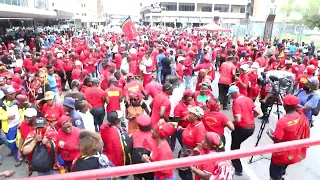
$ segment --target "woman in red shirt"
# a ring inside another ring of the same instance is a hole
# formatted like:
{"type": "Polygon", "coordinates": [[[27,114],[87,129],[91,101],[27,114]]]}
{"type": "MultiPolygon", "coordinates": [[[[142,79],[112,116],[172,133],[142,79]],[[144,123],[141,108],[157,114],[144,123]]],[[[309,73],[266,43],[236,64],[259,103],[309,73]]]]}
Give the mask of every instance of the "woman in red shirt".
{"type": "MultiPolygon", "coordinates": [[[[151,154],[150,158],[147,154],[143,154],[142,159],[145,162],[152,162],[156,161],[169,160],[174,158],[173,153],[167,141],[166,142],[166,138],[172,135],[176,130],[171,124],[164,122],[160,122],[153,127],[152,136],[155,140],[154,142],[150,142],[149,140],[149,144],[151,148],[151,154]]],[[[154,172],[154,180],[175,180],[176,178],[175,179],[174,169],[168,169],[170,170],[166,170],[154,172]]]]}
{"type": "Polygon", "coordinates": [[[212,99],[216,99],[212,94],[212,92],[210,90],[211,86],[208,83],[204,82],[200,84],[200,91],[196,91],[194,94],[194,98],[196,105],[203,108],[205,105],[206,101],[212,99]]]}
{"type": "Polygon", "coordinates": [[[223,112],[219,112],[220,108],[220,103],[215,100],[208,100],[206,103],[204,116],[202,117],[202,121],[204,125],[207,132],[214,132],[218,134],[224,145],[226,142],[224,134],[224,128],[227,127],[232,131],[234,130],[234,125],[229,119],[223,112]]]}
{"type": "Polygon", "coordinates": [[[249,66],[248,64],[244,64],[242,65],[241,65],[240,69],[240,73],[239,77],[237,76],[235,76],[236,86],[238,86],[240,93],[241,94],[245,96],[249,95],[248,94],[248,89],[249,79],[247,73],[248,69],[249,71],[249,66]]]}
{"type": "Polygon", "coordinates": [[[59,154],[60,155],[64,162],[64,167],[69,171],[71,170],[71,166],[74,159],[75,159],[80,155],[80,151],[78,147],[78,144],[80,140],[79,136],[80,134],[80,129],[72,126],[72,118],[68,116],[64,115],[59,118],[59,119],[57,124],[60,128],[58,132],[57,141],[56,140],[57,154],[59,154]]]}
{"type": "MultiPolygon", "coordinates": [[[[202,108],[198,106],[188,108],[189,113],[187,119],[189,122],[188,126],[183,130],[182,137],[182,141],[184,145],[180,152],[179,153],[179,158],[194,155],[194,152],[198,152],[203,141],[204,140],[206,131],[204,126],[200,119],[204,116],[204,112],[202,108]]],[[[180,168],[179,171],[179,176],[184,180],[192,180],[192,174],[190,169],[186,168],[180,168]]],[[[182,130],[182,127],[178,129],[182,130]]]]}
{"type": "Polygon", "coordinates": [[[41,113],[43,117],[45,117],[49,123],[53,123],[54,124],[61,116],[66,114],[64,111],[63,106],[60,104],[56,102],[55,103],[54,97],[54,93],[51,91],[47,91],[45,94],[44,100],[47,102],[43,105],[41,113]]]}

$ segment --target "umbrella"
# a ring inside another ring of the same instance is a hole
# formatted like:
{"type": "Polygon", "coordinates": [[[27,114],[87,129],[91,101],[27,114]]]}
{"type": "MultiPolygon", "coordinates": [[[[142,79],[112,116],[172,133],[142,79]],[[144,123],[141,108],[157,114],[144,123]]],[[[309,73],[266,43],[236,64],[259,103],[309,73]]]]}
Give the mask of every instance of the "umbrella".
{"type": "Polygon", "coordinates": [[[214,23],[209,23],[211,24],[208,24],[199,28],[199,30],[209,31],[214,32],[231,32],[231,30],[229,29],[224,28],[214,23]]]}

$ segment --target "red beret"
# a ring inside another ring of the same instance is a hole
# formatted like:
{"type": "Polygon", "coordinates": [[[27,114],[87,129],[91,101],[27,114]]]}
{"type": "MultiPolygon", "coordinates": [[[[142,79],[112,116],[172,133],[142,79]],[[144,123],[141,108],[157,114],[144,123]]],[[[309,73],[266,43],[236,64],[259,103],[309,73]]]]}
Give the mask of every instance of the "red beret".
{"type": "Polygon", "coordinates": [[[283,103],[286,105],[293,106],[297,106],[299,102],[299,101],[298,97],[297,97],[293,95],[286,95],[283,99],[283,103]]]}
{"type": "Polygon", "coordinates": [[[151,124],[151,120],[150,116],[149,116],[145,114],[138,116],[137,119],[137,123],[141,126],[145,127],[150,125],[151,124]]]}
{"type": "Polygon", "coordinates": [[[173,135],[176,130],[175,126],[174,128],[173,125],[166,122],[163,123],[159,124],[159,123],[154,126],[153,129],[161,138],[165,138],[170,136],[173,135]]]}

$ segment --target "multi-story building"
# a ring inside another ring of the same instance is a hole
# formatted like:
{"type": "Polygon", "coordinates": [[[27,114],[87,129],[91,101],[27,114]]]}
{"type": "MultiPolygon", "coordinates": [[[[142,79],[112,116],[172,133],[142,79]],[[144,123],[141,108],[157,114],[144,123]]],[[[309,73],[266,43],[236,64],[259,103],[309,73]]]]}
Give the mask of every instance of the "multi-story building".
{"type": "Polygon", "coordinates": [[[104,13],[102,0],[76,0],[75,6],[74,13],[75,14],[74,19],[80,19],[83,26],[89,27],[90,26],[97,24],[104,24],[106,20],[104,13]]]}
{"type": "Polygon", "coordinates": [[[214,17],[218,17],[224,23],[238,23],[242,19],[246,19],[246,12],[248,0],[226,0],[222,1],[214,0],[201,0],[197,1],[189,0],[164,0],[166,1],[161,1],[155,4],[142,5],[140,12],[141,20],[146,24],[153,24],[166,23],[166,25],[171,25],[174,23],[180,26],[197,26],[208,23],[212,22],[214,17]]]}

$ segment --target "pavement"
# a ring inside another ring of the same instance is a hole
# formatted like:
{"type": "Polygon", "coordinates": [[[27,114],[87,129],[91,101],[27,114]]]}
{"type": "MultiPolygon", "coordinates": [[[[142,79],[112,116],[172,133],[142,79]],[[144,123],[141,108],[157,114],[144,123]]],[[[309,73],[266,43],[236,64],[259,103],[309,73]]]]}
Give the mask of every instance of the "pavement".
{"type": "MultiPolygon", "coordinates": [[[[292,165],[288,167],[287,172],[286,180],[320,180],[320,172],[317,167],[320,167],[319,155],[320,151],[320,146],[311,146],[308,150],[306,159],[299,163],[292,165]]],[[[269,180],[269,170],[270,160],[266,159],[262,159],[255,162],[251,164],[248,164],[250,157],[241,159],[244,171],[242,177],[235,176],[233,180],[269,180]]],[[[14,166],[14,161],[12,157],[6,157],[6,154],[8,154],[8,149],[5,147],[1,147],[0,154],[4,159],[3,163],[0,167],[0,171],[11,170],[15,170],[16,174],[12,177],[6,179],[23,178],[27,177],[27,166],[24,162],[20,167],[16,168],[14,166]]],[[[250,149],[254,147],[256,143],[257,139],[257,135],[261,125],[261,121],[258,119],[255,120],[256,128],[254,134],[243,143],[242,144],[241,149],[250,149]]],[[[311,130],[311,138],[320,138],[320,126],[319,117],[315,117],[315,121],[314,126],[311,130]]],[[[264,146],[262,145],[272,144],[271,139],[266,135],[265,130],[261,139],[258,146],[264,146]]],[[[227,128],[225,131],[226,141],[226,151],[230,150],[231,139],[230,132],[227,128]]],[[[212,84],[214,97],[218,97],[218,93],[217,80],[219,78],[219,74],[217,72],[216,80],[212,84]]],[[[266,128],[273,128],[277,118],[275,114],[271,112],[270,121],[266,128]]],[[[223,112],[230,118],[232,118],[232,113],[229,109],[223,112]]],[[[176,158],[179,148],[180,150],[179,143],[177,143],[177,147],[174,153],[176,158]]],[[[269,159],[272,154],[266,154],[262,156],[269,159]]],[[[256,156],[252,159],[254,161],[260,158],[260,156],[256,156]]],[[[183,90],[185,84],[181,84],[179,88],[183,90]]],[[[133,180],[132,175],[126,179],[129,180],[133,180]]],[[[180,179],[177,173],[176,173],[177,180],[181,180],[180,179]]],[[[192,79],[195,85],[195,78],[192,79]]],[[[259,108],[259,104],[257,101],[256,104],[259,108]]],[[[33,175],[34,176],[38,175],[35,172],[33,175]]],[[[6,178],[0,177],[1,180],[6,178]]],[[[272,109],[275,111],[276,107],[272,109]]],[[[284,110],[280,107],[281,111],[284,110]]]]}

